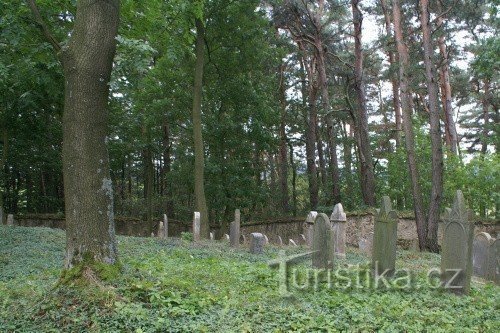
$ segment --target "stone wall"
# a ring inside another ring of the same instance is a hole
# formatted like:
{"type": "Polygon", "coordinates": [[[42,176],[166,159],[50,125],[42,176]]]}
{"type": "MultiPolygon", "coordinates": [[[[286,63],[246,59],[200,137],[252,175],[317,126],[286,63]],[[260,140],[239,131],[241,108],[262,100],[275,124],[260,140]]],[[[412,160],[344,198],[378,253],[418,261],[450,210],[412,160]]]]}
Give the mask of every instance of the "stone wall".
{"type": "MultiPolygon", "coordinates": [[[[242,223],[241,228],[241,232],[248,240],[250,234],[254,232],[259,232],[265,234],[269,239],[271,243],[278,244],[278,236],[280,236],[286,245],[289,239],[293,239],[297,244],[301,242],[300,234],[305,234],[304,225],[305,218],[285,218],[263,221],[242,223]]],[[[360,238],[365,238],[374,228],[374,215],[370,213],[364,214],[347,214],[346,243],[352,246],[358,246],[360,238]]],[[[65,229],[65,225],[64,218],[56,215],[48,215],[23,215],[15,216],[15,225],[30,227],[44,227],[65,229]]],[[[146,221],[137,218],[123,217],[115,217],[115,225],[117,235],[133,236],[148,236],[146,221]]],[[[417,239],[415,220],[408,218],[399,218],[398,231],[398,240],[402,243],[409,243],[413,240],[417,239]]],[[[168,234],[173,237],[179,237],[182,232],[190,232],[192,227],[191,222],[186,222],[169,219],[168,234]]],[[[492,224],[476,223],[475,234],[482,232],[486,232],[497,239],[500,232],[500,223],[492,224]]],[[[439,243],[442,238],[442,230],[440,222],[438,232],[439,243]]],[[[211,225],[211,230],[217,232],[219,227],[211,225]]],[[[158,227],[158,221],[155,225],[155,231],[158,227]]],[[[222,235],[229,231],[222,231],[222,235]]]]}

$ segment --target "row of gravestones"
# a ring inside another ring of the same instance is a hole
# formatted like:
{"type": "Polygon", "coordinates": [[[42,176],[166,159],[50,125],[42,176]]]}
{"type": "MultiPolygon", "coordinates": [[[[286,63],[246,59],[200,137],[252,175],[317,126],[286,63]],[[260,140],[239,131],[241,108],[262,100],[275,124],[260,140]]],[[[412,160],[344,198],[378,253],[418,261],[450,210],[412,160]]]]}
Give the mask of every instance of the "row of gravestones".
{"type": "MultiPolygon", "coordinates": [[[[499,243],[488,235],[483,233],[478,234],[473,242],[474,224],[471,211],[467,207],[462,192],[457,191],[452,210],[447,207],[444,218],[444,227],[441,258],[441,283],[456,294],[468,294],[470,290],[470,283],[473,272],[479,276],[499,283],[499,243]]],[[[372,268],[375,274],[381,274],[386,272],[387,276],[393,275],[395,271],[397,230],[397,213],[393,210],[389,197],[384,197],[381,209],[377,211],[373,239],[372,262],[372,268]]]]}

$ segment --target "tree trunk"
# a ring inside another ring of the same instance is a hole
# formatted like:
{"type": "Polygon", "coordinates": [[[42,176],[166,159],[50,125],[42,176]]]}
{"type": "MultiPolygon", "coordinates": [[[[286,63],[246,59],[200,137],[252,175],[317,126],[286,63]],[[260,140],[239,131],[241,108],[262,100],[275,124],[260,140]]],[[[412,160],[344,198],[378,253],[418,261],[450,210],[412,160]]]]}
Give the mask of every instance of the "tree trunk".
{"type": "MultiPolygon", "coordinates": [[[[391,79],[392,89],[392,97],[394,113],[395,117],[396,132],[395,134],[396,146],[398,149],[401,145],[401,140],[402,126],[401,117],[402,119],[401,111],[399,91],[400,90],[399,85],[397,73],[398,72],[394,71],[390,75],[391,79]]],[[[391,27],[391,20],[390,13],[386,4],[386,0],[380,0],[381,5],[385,19],[385,23],[386,33],[391,42],[394,38],[391,27]]],[[[387,52],[389,60],[391,71],[396,69],[397,55],[389,48],[391,47],[387,46],[387,52]]]]}
{"type": "Polygon", "coordinates": [[[154,169],[152,152],[151,141],[151,137],[150,130],[147,124],[143,124],[143,138],[146,142],[143,152],[144,174],[144,196],[146,203],[146,210],[147,232],[148,237],[153,231],[153,209],[152,205],[153,191],[153,185],[154,169]]]}
{"type": "Polygon", "coordinates": [[[114,224],[113,191],[110,175],[107,145],[108,123],[108,105],[109,83],[116,46],[115,38],[118,30],[119,10],[119,0],[100,1],[78,0],[74,28],[68,44],[62,51],[61,57],[65,76],[65,99],[63,121],[63,168],[65,196],[66,236],[67,240],[65,266],[69,268],[90,258],[98,262],[113,264],[117,261],[117,255],[114,224]]]}
{"type": "Polygon", "coordinates": [[[196,211],[200,212],[201,216],[200,234],[202,238],[209,238],[209,231],[208,210],[206,202],[204,183],[204,153],[202,133],[201,111],[202,103],[202,88],[204,60],[204,26],[202,21],[197,18],[195,22],[196,26],[196,47],[195,51],[196,57],[193,106],[193,124],[194,140],[195,162],[195,203],[196,211]]]}
{"type": "Polygon", "coordinates": [[[403,124],[405,136],[405,141],[407,160],[412,189],[413,203],[415,217],[420,250],[425,249],[427,242],[427,230],[426,219],[424,213],[424,209],[422,195],[419,183],[419,176],[416,159],[414,136],[411,118],[411,94],[408,77],[409,59],[408,51],[403,39],[403,33],[401,19],[399,0],[393,0],[393,10],[395,37],[399,56],[399,74],[401,94],[401,103],[403,119],[403,124]]]}
{"type": "Polygon", "coordinates": [[[427,86],[429,101],[430,131],[432,158],[432,185],[428,216],[428,223],[427,248],[433,252],[438,252],[437,234],[440,206],[442,198],[443,186],[443,158],[438,100],[438,88],[436,80],[436,72],[433,60],[433,50],[431,38],[431,29],[429,19],[428,0],[420,0],[422,35],[423,35],[424,61],[427,82],[427,86]]]}
{"type": "Polygon", "coordinates": [[[162,137],[163,155],[163,161],[161,177],[162,186],[162,190],[161,194],[166,196],[166,212],[168,217],[173,217],[172,187],[171,182],[170,184],[169,179],[171,168],[171,154],[170,131],[170,127],[168,121],[165,119],[162,126],[163,138],[162,137]]]}
{"type": "Polygon", "coordinates": [[[317,113],[316,106],[317,90],[313,83],[310,83],[308,100],[309,106],[309,115],[307,124],[306,139],[306,160],[309,184],[310,208],[311,210],[315,210],[318,205],[318,187],[317,170],[315,158],[315,141],[316,133],[317,113]]]}
{"type": "Polygon", "coordinates": [[[281,107],[280,122],[279,135],[280,133],[279,154],[279,165],[280,171],[279,176],[280,180],[281,204],[281,209],[284,214],[288,214],[290,209],[289,204],[288,177],[288,170],[287,147],[286,124],[286,108],[287,104],[286,97],[285,68],[284,63],[280,67],[280,85],[279,89],[280,93],[280,101],[281,107]]]}
{"type": "Polygon", "coordinates": [[[355,90],[357,98],[357,107],[356,128],[358,133],[360,168],[360,177],[363,200],[366,205],[371,206],[375,206],[375,184],[372,153],[369,140],[368,127],[368,118],[367,113],[363,71],[363,56],[361,40],[362,21],[363,17],[358,5],[361,0],[351,0],[353,16],[355,47],[355,66],[354,70],[355,82],[355,90]]]}
{"type": "Polygon", "coordinates": [[[293,216],[296,217],[297,215],[297,193],[296,184],[297,172],[294,160],[294,155],[293,144],[289,141],[289,146],[290,164],[292,171],[292,192],[293,212],[293,216]]]}
{"type": "Polygon", "coordinates": [[[317,124],[316,129],[316,141],[318,157],[319,167],[320,180],[320,184],[319,186],[324,190],[326,187],[326,178],[327,180],[326,171],[326,165],[325,161],[324,152],[323,142],[321,138],[321,133],[319,124],[317,124]]]}
{"type": "Polygon", "coordinates": [[[8,131],[4,125],[2,136],[2,156],[0,162],[0,184],[1,188],[0,193],[0,225],[3,224],[5,218],[4,203],[4,189],[6,185],[6,180],[5,165],[7,161],[8,154],[9,148],[8,140],[9,138],[8,131]]]}
{"type": "Polygon", "coordinates": [[[333,121],[329,121],[327,125],[329,130],[327,131],[328,137],[328,153],[330,161],[330,173],[332,182],[331,195],[331,201],[328,201],[329,204],[334,205],[341,202],[340,185],[340,176],[338,160],[337,153],[337,142],[334,130],[333,121]]]}
{"type": "Polygon", "coordinates": [[[483,88],[484,92],[483,96],[481,100],[483,113],[483,122],[484,122],[483,126],[481,142],[481,152],[483,156],[487,153],[488,140],[489,124],[489,118],[490,96],[490,84],[488,80],[484,78],[483,83],[483,88]]]}
{"type": "MultiPolygon", "coordinates": [[[[450,150],[453,154],[457,155],[458,151],[458,137],[455,122],[453,116],[451,87],[449,69],[449,62],[447,48],[445,40],[444,31],[442,33],[438,39],[438,42],[442,63],[440,67],[440,75],[442,88],[444,117],[445,121],[445,137],[450,150]]],[[[437,18],[437,26],[444,30],[444,16],[442,15],[442,0],[437,0],[437,7],[440,15],[437,18]]]]}

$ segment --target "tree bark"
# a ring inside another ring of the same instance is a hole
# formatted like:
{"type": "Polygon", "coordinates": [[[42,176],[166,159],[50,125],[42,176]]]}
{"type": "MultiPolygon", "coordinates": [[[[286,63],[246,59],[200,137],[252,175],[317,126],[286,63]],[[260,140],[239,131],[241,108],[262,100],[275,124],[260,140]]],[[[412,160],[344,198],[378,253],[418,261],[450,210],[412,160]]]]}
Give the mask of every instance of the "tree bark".
{"type": "Polygon", "coordinates": [[[424,61],[429,102],[430,131],[432,158],[432,183],[431,196],[428,214],[428,221],[427,248],[433,252],[438,252],[437,233],[440,206],[442,198],[443,186],[443,157],[438,99],[438,88],[436,80],[436,70],[433,61],[433,50],[431,38],[431,29],[429,19],[429,5],[428,0],[420,0],[421,19],[424,53],[424,61]]]}
{"type": "Polygon", "coordinates": [[[147,230],[149,236],[153,231],[153,209],[152,205],[153,191],[153,185],[154,169],[152,152],[151,141],[151,137],[150,130],[147,124],[143,124],[142,135],[143,133],[143,138],[146,142],[143,151],[144,175],[144,196],[146,203],[146,212],[147,230]]]}
{"type": "Polygon", "coordinates": [[[375,206],[375,183],[372,153],[370,145],[368,130],[368,119],[367,112],[363,70],[363,54],[361,41],[362,23],[363,18],[359,6],[360,0],[351,0],[353,16],[355,47],[355,66],[354,71],[355,83],[355,90],[358,104],[357,107],[356,128],[358,133],[360,168],[360,177],[363,200],[366,205],[371,206],[375,206]]]}
{"type": "Polygon", "coordinates": [[[287,105],[286,96],[285,69],[285,64],[281,64],[280,69],[280,85],[279,89],[280,95],[280,103],[281,107],[280,118],[280,123],[279,132],[280,136],[279,151],[279,165],[280,171],[279,175],[280,179],[281,201],[281,209],[284,214],[288,214],[290,209],[289,204],[288,177],[288,168],[287,147],[286,124],[286,109],[287,105]]]}
{"type": "Polygon", "coordinates": [[[107,145],[108,123],[108,106],[109,84],[116,45],[115,38],[118,30],[119,12],[119,0],[100,1],[78,0],[74,29],[67,45],[61,51],[61,60],[63,65],[65,80],[65,98],[63,120],[63,147],[62,151],[65,198],[66,224],[66,249],[65,266],[69,268],[90,258],[98,262],[113,264],[117,261],[117,253],[115,237],[113,202],[113,191],[110,175],[107,145]]]}
{"type": "MultiPolygon", "coordinates": [[[[392,100],[395,118],[395,129],[396,131],[395,136],[396,146],[398,149],[401,145],[402,121],[401,109],[399,91],[400,90],[399,85],[397,73],[395,71],[390,74],[392,87],[392,100]]],[[[391,27],[391,20],[390,13],[385,0],[380,0],[381,5],[383,12],[385,20],[385,25],[387,37],[391,40],[395,39],[391,27]]],[[[391,70],[396,68],[397,59],[397,55],[387,46],[387,52],[390,66],[391,70]]]]}
{"type": "Polygon", "coordinates": [[[401,103],[403,120],[403,124],[405,136],[405,143],[408,166],[412,189],[413,203],[415,217],[420,250],[425,249],[427,242],[427,228],[424,210],[422,195],[419,183],[419,174],[416,161],[414,135],[411,117],[412,110],[411,107],[411,94],[408,77],[409,59],[408,51],[404,41],[399,0],[393,0],[393,12],[395,36],[399,58],[399,75],[401,94],[401,103]]]}
{"type": "Polygon", "coordinates": [[[200,212],[201,216],[200,227],[200,234],[202,238],[209,238],[209,229],[208,210],[206,202],[204,182],[204,151],[202,133],[201,109],[202,105],[202,86],[204,66],[204,26],[202,21],[197,17],[195,21],[196,29],[196,41],[195,52],[196,56],[195,75],[193,96],[193,106],[192,110],[194,142],[195,162],[195,203],[196,211],[200,212]]]}
{"type": "MultiPolygon", "coordinates": [[[[443,30],[438,39],[438,44],[442,61],[440,68],[441,88],[443,98],[443,110],[445,122],[445,132],[446,142],[452,154],[457,155],[458,151],[458,137],[455,122],[453,117],[452,100],[452,96],[449,69],[449,62],[447,49],[445,40],[444,31],[443,30]]],[[[437,27],[443,29],[444,27],[444,15],[442,15],[442,9],[441,0],[437,0],[437,5],[440,13],[437,19],[437,27]]]]}

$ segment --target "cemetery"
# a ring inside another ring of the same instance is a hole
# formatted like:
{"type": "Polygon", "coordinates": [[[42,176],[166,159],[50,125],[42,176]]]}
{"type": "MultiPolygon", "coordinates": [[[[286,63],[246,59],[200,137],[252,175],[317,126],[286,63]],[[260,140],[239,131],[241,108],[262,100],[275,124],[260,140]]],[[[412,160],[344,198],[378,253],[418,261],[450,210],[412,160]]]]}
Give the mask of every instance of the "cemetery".
{"type": "Polygon", "coordinates": [[[498,0],[146,0],[28,0],[0,2],[0,333],[39,333],[284,332],[500,332],[500,165],[499,76],[500,52],[498,0]]]}
{"type": "MultiPolygon", "coordinates": [[[[185,232],[179,237],[169,236],[169,221],[166,215],[159,224],[158,232],[150,237],[119,236],[118,241],[122,273],[110,286],[100,285],[94,290],[75,295],[74,290],[85,290],[83,286],[74,285],[53,289],[61,273],[63,231],[41,227],[20,227],[10,223],[0,226],[0,259],[3,267],[0,277],[0,294],[2,298],[0,329],[4,331],[49,331],[54,329],[100,331],[208,331],[246,331],[250,332],[273,331],[388,331],[453,330],[457,326],[479,331],[492,332],[500,328],[498,308],[500,285],[498,241],[486,232],[474,233],[474,223],[462,193],[458,191],[452,208],[446,210],[443,220],[444,225],[441,255],[397,247],[397,213],[392,208],[390,197],[384,197],[376,214],[373,237],[357,247],[346,243],[346,215],[341,204],[334,205],[331,216],[311,211],[304,220],[305,234],[286,244],[282,241],[270,242],[268,236],[258,231],[242,238],[241,212],[236,209],[229,233],[220,239],[200,239],[199,212],[193,214],[192,233],[185,232]],[[458,303],[470,314],[464,316],[449,316],[458,303]]],[[[101,278],[105,281],[113,272],[103,271],[101,278]]]]}

